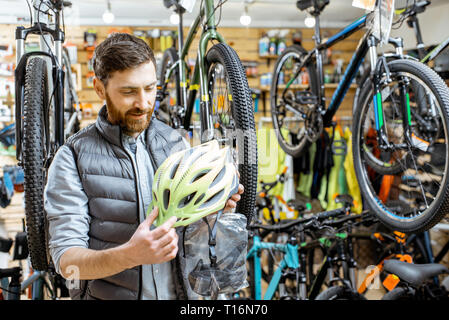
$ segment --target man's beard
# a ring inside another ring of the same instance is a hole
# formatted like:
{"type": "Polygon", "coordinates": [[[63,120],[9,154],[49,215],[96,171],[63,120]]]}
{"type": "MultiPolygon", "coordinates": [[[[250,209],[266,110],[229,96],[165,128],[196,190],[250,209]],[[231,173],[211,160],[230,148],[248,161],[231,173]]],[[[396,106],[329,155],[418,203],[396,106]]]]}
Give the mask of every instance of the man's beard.
{"type": "Polygon", "coordinates": [[[123,115],[120,111],[112,102],[108,94],[106,92],[106,106],[109,117],[108,118],[112,123],[120,126],[125,134],[131,136],[136,133],[140,133],[147,128],[151,120],[152,113],[153,109],[151,107],[147,112],[137,108],[130,109],[123,115]],[[134,119],[130,117],[130,114],[135,115],[139,115],[145,114],[147,115],[140,119],[134,119]]]}

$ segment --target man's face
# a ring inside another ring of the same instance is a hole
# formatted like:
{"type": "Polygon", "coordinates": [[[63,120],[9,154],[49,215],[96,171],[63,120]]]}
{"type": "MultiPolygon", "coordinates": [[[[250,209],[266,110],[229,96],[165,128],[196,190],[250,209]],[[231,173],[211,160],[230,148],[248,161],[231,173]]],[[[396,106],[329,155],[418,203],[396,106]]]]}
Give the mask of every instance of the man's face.
{"type": "Polygon", "coordinates": [[[144,130],[148,127],[154,109],[156,94],[156,85],[157,79],[155,67],[151,61],[140,65],[135,68],[122,71],[117,71],[110,75],[106,88],[103,83],[97,79],[94,83],[95,88],[100,97],[106,101],[109,122],[120,125],[125,134],[136,137],[144,130]]]}

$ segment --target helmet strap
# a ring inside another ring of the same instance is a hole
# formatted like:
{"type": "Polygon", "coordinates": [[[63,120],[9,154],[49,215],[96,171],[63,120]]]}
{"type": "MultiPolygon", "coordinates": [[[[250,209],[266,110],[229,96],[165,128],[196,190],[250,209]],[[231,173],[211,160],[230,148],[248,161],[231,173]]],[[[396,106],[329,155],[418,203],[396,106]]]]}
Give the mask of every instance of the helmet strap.
{"type": "Polygon", "coordinates": [[[206,217],[203,218],[208,228],[209,234],[209,239],[208,243],[209,247],[209,256],[211,264],[211,267],[214,268],[218,265],[216,264],[217,260],[216,251],[215,249],[216,243],[217,223],[218,219],[222,216],[223,210],[219,210],[217,214],[213,227],[211,228],[206,217]]]}

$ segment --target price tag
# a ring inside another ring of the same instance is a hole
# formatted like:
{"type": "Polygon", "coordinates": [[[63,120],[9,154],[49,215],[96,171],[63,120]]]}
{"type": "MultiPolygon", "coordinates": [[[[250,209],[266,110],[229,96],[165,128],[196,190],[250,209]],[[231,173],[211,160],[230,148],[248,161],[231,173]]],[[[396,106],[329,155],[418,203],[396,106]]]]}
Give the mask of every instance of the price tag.
{"type": "Polygon", "coordinates": [[[376,2],[376,0],[353,0],[352,5],[352,6],[363,9],[371,11],[374,11],[376,2]]]}
{"type": "Polygon", "coordinates": [[[372,27],[373,35],[383,43],[387,43],[391,29],[393,18],[395,0],[379,0],[379,4],[377,6],[374,17],[372,27]]]}
{"type": "Polygon", "coordinates": [[[179,2],[182,7],[186,9],[189,13],[191,13],[196,2],[196,0],[180,0],[179,2]]]}

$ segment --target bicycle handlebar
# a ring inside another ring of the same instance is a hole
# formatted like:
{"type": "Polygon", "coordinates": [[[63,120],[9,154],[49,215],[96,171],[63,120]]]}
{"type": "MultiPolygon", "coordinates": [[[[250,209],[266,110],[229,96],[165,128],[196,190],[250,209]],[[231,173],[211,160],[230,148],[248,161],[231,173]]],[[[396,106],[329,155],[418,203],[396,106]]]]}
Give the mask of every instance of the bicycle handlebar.
{"type": "Polygon", "coordinates": [[[21,275],[21,268],[19,267],[14,267],[12,268],[0,269],[0,279],[3,278],[12,277],[16,277],[21,275]]]}
{"type": "MultiPolygon", "coordinates": [[[[339,225],[349,221],[354,220],[374,217],[370,212],[369,210],[364,210],[359,214],[355,214],[346,216],[341,218],[337,220],[327,221],[324,222],[325,225],[339,225]]],[[[374,222],[377,220],[373,219],[372,222],[374,222]]]]}
{"type": "Polygon", "coordinates": [[[292,220],[282,223],[274,225],[270,225],[254,224],[248,226],[249,229],[261,229],[269,231],[274,231],[281,232],[286,231],[293,227],[301,224],[305,224],[312,221],[321,221],[330,218],[337,217],[343,215],[347,212],[347,208],[341,208],[333,210],[327,211],[312,215],[311,217],[292,220]]]}

